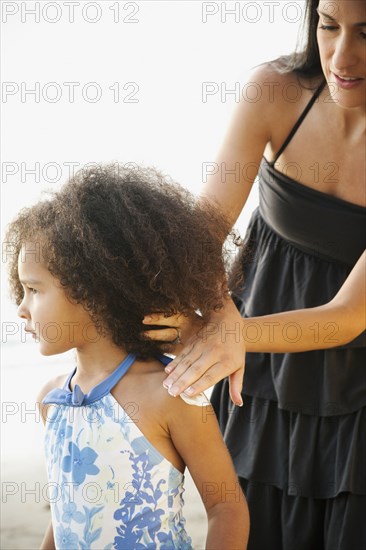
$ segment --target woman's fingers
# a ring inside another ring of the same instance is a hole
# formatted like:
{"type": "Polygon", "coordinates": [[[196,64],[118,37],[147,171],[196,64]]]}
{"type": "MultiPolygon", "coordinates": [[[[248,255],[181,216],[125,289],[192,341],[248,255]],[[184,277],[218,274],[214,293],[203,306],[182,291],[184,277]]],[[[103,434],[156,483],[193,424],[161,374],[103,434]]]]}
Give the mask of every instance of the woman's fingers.
{"type": "Polygon", "coordinates": [[[165,328],[167,329],[152,330],[148,330],[143,333],[146,338],[157,341],[168,342],[173,342],[177,337],[178,331],[177,333],[177,328],[165,328]]]}
{"type": "MultiPolygon", "coordinates": [[[[151,340],[172,343],[178,345],[183,344],[186,348],[186,343],[193,337],[195,337],[202,327],[202,319],[197,315],[188,316],[188,315],[180,313],[167,317],[162,313],[156,313],[144,317],[143,322],[145,324],[157,326],[156,328],[146,327],[147,331],[143,331],[143,335],[151,340]]],[[[181,351],[182,347],[178,349],[181,351]]]]}
{"type": "MultiPolygon", "coordinates": [[[[208,370],[204,371],[204,365],[200,365],[198,362],[187,369],[173,385],[169,387],[169,393],[175,396],[184,392],[187,396],[191,397],[207,389],[212,386],[223,378],[223,372],[225,369],[225,365],[220,362],[213,364],[208,370]],[[202,376],[197,380],[197,376],[200,371],[203,372],[202,376]]],[[[242,400],[239,389],[239,380],[243,375],[243,367],[239,367],[237,371],[238,373],[236,379],[234,382],[234,390],[231,394],[232,399],[235,404],[241,406],[242,404],[242,400]]]]}
{"type": "MultiPolygon", "coordinates": [[[[170,363],[165,367],[165,371],[169,373],[169,377],[163,382],[164,387],[168,388],[174,384],[194,363],[194,366],[191,372],[191,376],[195,376],[198,378],[205,370],[199,371],[200,367],[198,361],[202,354],[194,352],[194,346],[186,346],[182,352],[170,363]]],[[[183,390],[188,386],[186,386],[178,392],[180,393],[183,390]]]]}
{"type": "Polygon", "coordinates": [[[233,403],[238,406],[242,406],[243,402],[241,394],[243,383],[244,370],[244,366],[243,366],[229,376],[229,391],[230,397],[233,403]]]}
{"type": "Polygon", "coordinates": [[[241,391],[244,371],[245,344],[242,339],[237,339],[237,334],[232,334],[232,342],[222,339],[222,333],[227,334],[227,326],[240,326],[241,318],[239,312],[231,301],[226,304],[224,310],[212,315],[213,322],[203,327],[201,318],[198,314],[188,315],[179,313],[168,317],[162,313],[155,313],[145,316],[144,323],[163,327],[161,329],[144,331],[145,336],[152,339],[177,344],[174,350],[179,354],[164,370],[169,374],[163,384],[168,390],[171,395],[178,395],[184,391],[189,397],[194,396],[210,387],[225,377],[229,376],[230,397],[236,405],[242,405],[241,391]]]}
{"type": "Polygon", "coordinates": [[[175,327],[175,326],[179,327],[183,323],[186,318],[187,317],[179,313],[175,314],[176,315],[167,316],[163,313],[153,313],[155,314],[146,315],[143,319],[143,324],[163,325],[168,326],[175,327]]]}
{"type": "Polygon", "coordinates": [[[228,375],[229,379],[230,396],[234,404],[241,406],[242,402],[241,391],[243,382],[245,349],[242,345],[237,344],[228,349],[223,347],[221,341],[215,343],[215,337],[211,337],[209,345],[202,342],[197,336],[190,341],[191,346],[185,346],[183,350],[164,370],[169,374],[163,384],[168,390],[170,394],[176,396],[183,392],[190,396],[194,396],[210,387],[228,375]]]}
{"type": "Polygon", "coordinates": [[[169,388],[169,393],[178,395],[184,391],[189,395],[195,395],[213,385],[226,376],[230,375],[235,372],[237,373],[233,380],[233,396],[235,399],[235,404],[241,402],[240,392],[241,388],[244,369],[244,358],[242,353],[239,365],[232,357],[220,355],[213,346],[209,351],[200,345],[193,345],[190,349],[176,357],[166,368],[166,372],[170,372],[169,376],[164,382],[164,387],[169,388]],[[232,367],[236,364],[236,368],[232,367]]]}
{"type": "Polygon", "coordinates": [[[207,370],[207,363],[198,360],[192,363],[191,360],[187,359],[179,363],[163,384],[168,390],[170,394],[176,396],[183,392],[190,396],[193,396],[210,387],[217,381],[220,379],[220,369],[216,369],[217,380],[214,377],[216,364],[213,365],[207,370]]]}

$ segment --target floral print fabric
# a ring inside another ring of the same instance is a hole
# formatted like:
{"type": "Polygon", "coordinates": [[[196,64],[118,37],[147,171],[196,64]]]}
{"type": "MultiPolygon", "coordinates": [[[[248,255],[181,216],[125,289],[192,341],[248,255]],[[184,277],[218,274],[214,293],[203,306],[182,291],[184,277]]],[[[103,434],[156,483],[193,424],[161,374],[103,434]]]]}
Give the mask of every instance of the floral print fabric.
{"type": "Polygon", "coordinates": [[[51,512],[56,548],[62,550],[92,549],[105,550],[119,549],[128,550],[158,549],[165,550],[189,550],[193,548],[184,526],[185,522],[182,512],[184,476],[149,443],[133,420],[109,392],[99,399],[86,405],[52,404],[49,409],[45,441],[45,448],[49,479],[51,512]]]}

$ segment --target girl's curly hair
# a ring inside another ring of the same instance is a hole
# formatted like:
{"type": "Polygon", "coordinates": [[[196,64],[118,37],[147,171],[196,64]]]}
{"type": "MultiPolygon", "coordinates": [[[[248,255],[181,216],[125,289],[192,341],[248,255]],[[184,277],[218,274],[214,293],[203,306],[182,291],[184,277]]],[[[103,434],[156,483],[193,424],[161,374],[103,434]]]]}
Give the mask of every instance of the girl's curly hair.
{"type": "Polygon", "coordinates": [[[180,312],[191,315],[198,309],[205,323],[213,310],[222,307],[226,288],[225,264],[227,259],[222,245],[230,229],[229,223],[212,203],[197,200],[186,190],[152,168],[127,169],[117,163],[79,170],[58,192],[53,193],[49,199],[22,210],[8,228],[6,240],[14,249],[10,267],[10,281],[12,293],[18,305],[24,296],[18,275],[17,263],[22,244],[38,240],[41,244],[43,262],[52,275],[58,279],[71,300],[82,304],[90,314],[100,333],[109,334],[115,344],[142,357],[148,357],[169,349],[166,344],[145,339],[142,333],[147,327],[141,323],[144,315],[154,312],[163,312],[168,315],[180,312]]]}

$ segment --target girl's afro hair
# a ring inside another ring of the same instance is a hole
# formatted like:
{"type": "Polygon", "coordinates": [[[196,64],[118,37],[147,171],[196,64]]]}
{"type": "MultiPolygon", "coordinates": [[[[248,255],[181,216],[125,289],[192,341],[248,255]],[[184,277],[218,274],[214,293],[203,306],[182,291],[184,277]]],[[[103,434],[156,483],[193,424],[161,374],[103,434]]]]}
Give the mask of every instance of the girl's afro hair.
{"type": "Polygon", "coordinates": [[[229,223],[211,202],[196,199],[186,190],[152,168],[128,169],[118,164],[110,164],[80,170],[58,192],[52,193],[50,198],[22,210],[9,227],[6,239],[12,246],[13,252],[10,268],[10,282],[13,295],[18,305],[22,300],[23,290],[18,278],[17,261],[22,245],[28,242],[39,242],[42,250],[42,260],[51,274],[59,280],[70,299],[82,304],[91,316],[101,334],[109,334],[115,344],[144,358],[169,350],[166,344],[145,339],[142,332],[148,328],[141,323],[144,315],[161,311],[168,315],[180,312],[192,316],[198,309],[204,324],[213,310],[222,307],[226,292],[225,255],[223,244],[230,229],[229,223]]]}

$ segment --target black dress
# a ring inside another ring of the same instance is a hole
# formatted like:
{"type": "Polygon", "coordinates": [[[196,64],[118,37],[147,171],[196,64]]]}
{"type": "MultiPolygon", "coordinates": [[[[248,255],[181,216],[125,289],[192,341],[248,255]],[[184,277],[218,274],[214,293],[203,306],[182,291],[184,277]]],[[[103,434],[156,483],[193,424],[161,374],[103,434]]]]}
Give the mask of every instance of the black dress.
{"type": "MultiPolygon", "coordinates": [[[[251,519],[249,550],[366,550],[366,332],[349,344],[329,349],[285,354],[247,353],[243,392],[244,407],[234,407],[229,398],[227,378],[215,386],[211,399],[223,434],[248,501],[251,519]]],[[[305,186],[285,176],[274,168],[274,164],[291,139],[324,85],[314,95],[272,163],[262,160],[259,175],[259,207],[254,211],[246,234],[244,252],[241,259],[245,285],[232,294],[242,316],[249,317],[321,305],[333,298],[366,247],[366,208],[351,203],[305,186]]],[[[288,341],[294,341],[300,336],[299,327],[287,326],[288,341]]],[[[328,339],[337,340],[337,326],[331,323],[326,329],[328,339]]],[[[318,329],[314,325],[314,339],[318,329]]],[[[253,332],[252,337],[261,337],[253,332]]]]}

